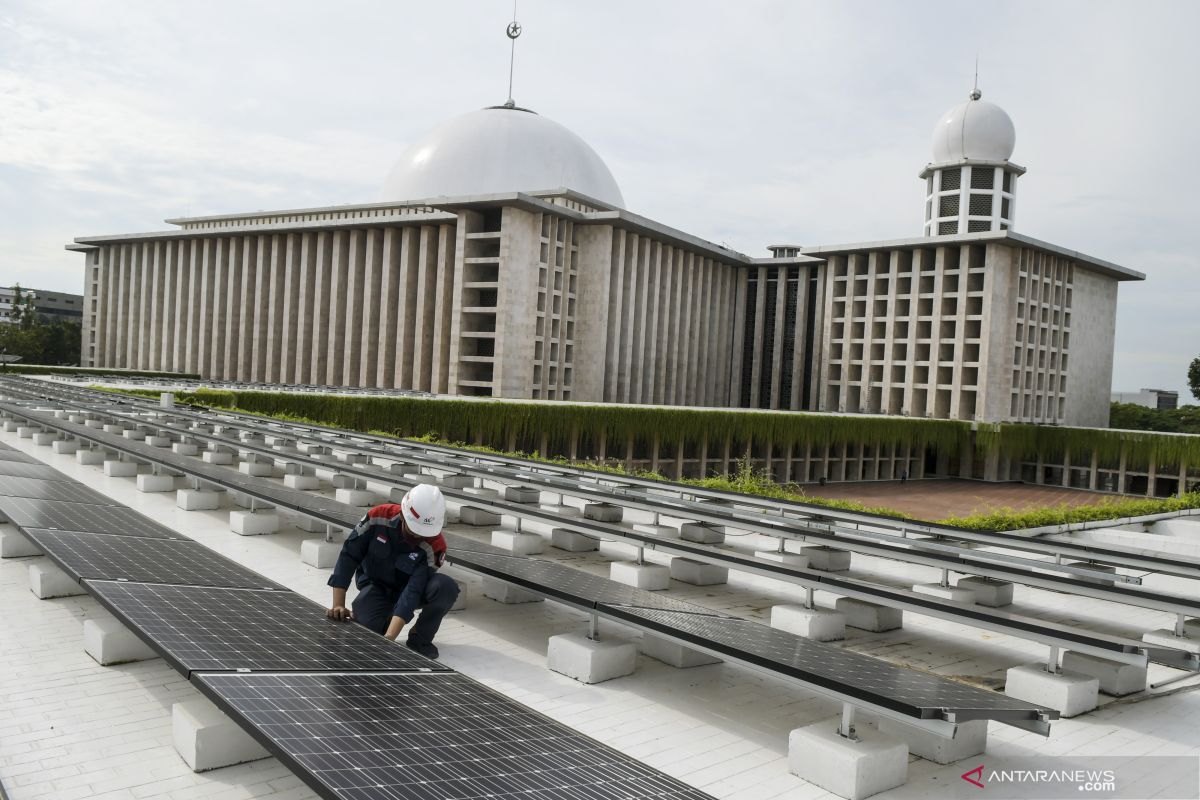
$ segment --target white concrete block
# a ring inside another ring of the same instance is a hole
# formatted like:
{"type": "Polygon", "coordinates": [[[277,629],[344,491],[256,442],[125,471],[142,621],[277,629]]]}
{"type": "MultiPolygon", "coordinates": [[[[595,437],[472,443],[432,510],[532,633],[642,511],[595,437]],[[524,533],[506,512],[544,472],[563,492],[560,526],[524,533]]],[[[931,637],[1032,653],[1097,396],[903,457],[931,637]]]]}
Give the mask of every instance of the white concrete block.
{"type": "Polygon", "coordinates": [[[1003,607],[1011,604],[1013,600],[1013,583],[984,577],[968,576],[959,579],[956,583],[956,588],[969,590],[974,593],[976,604],[988,607],[1003,607]]]}
{"type": "Polygon", "coordinates": [[[103,425],[103,432],[108,433],[122,435],[125,431],[124,425],[111,423],[103,425]]]}
{"type": "Polygon", "coordinates": [[[472,506],[464,506],[460,509],[459,516],[460,522],[464,524],[476,526],[489,526],[501,524],[501,516],[485,509],[472,506]]]}
{"type": "Polygon", "coordinates": [[[545,598],[519,588],[501,580],[485,576],[482,580],[482,592],[484,596],[505,604],[514,604],[540,602],[545,598]]]}
{"type": "Polygon", "coordinates": [[[1096,708],[1098,704],[1099,679],[1079,673],[1067,672],[1047,673],[1045,664],[1036,663],[1012,667],[1007,672],[1005,693],[1010,696],[1058,710],[1063,717],[1073,717],[1096,708]]]}
{"type": "Polygon", "coordinates": [[[238,471],[243,474],[253,477],[266,477],[271,475],[273,471],[273,464],[268,462],[250,461],[243,461],[238,466],[238,471]]]}
{"type": "Polygon", "coordinates": [[[563,528],[553,528],[551,532],[551,547],[570,552],[583,552],[598,550],[598,540],[594,538],[578,532],[563,528]]]}
{"type": "Polygon", "coordinates": [[[540,499],[540,491],[536,488],[524,486],[506,486],[504,492],[504,499],[511,502],[526,504],[537,504],[540,499]]]}
{"type": "Polygon", "coordinates": [[[209,490],[187,489],[181,489],[176,492],[176,504],[179,508],[190,511],[199,510],[211,510],[220,509],[222,493],[209,490]]]}
{"type": "Polygon", "coordinates": [[[166,436],[153,435],[146,437],[145,442],[150,445],[155,447],[166,448],[172,446],[172,440],[166,436]]]}
{"type": "Polygon", "coordinates": [[[913,592],[948,601],[961,606],[970,606],[975,604],[975,592],[968,588],[961,588],[954,586],[944,586],[939,583],[929,583],[925,584],[917,584],[912,587],[913,592]]]}
{"type": "Polygon", "coordinates": [[[84,465],[97,465],[102,464],[106,460],[106,456],[103,450],[79,449],[75,454],[77,463],[84,465]]]}
{"type": "Polygon", "coordinates": [[[583,514],[584,518],[603,522],[618,522],[622,520],[624,511],[620,506],[606,503],[589,503],[584,505],[583,510],[583,514]]]}
{"type": "Polygon", "coordinates": [[[419,474],[420,470],[419,466],[411,464],[399,463],[393,463],[386,469],[390,474],[398,476],[404,476],[408,475],[419,474]]]}
{"type": "Polygon", "coordinates": [[[571,506],[556,504],[543,504],[539,507],[544,511],[565,517],[582,518],[582,511],[578,508],[571,506]]]}
{"type": "Polygon", "coordinates": [[[904,784],[907,780],[908,750],[904,742],[864,725],[857,726],[857,739],[849,739],[839,734],[840,717],[833,717],[810,725],[792,730],[789,736],[788,764],[790,772],[808,782],[848,800],[860,800],[904,784]]]}
{"type": "Polygon", "coordinates": [[[771,607],[770,627],[799,636],[823,642],[843,640],[845,636],[846,616],[834,610],[819,608],[809,608],[800,605],[782,604],[771,607]]]}
{"type": "Polygon", "coordinates": [[[60,439],[52,443],[53,452],[60,454],[73,454],[79,451],[79,443],[72,440],[60,439]]]}
{"type": "Polygon", "coordinates": [[[4,526],[0,531],[0,558],[11,558],[39,556],[44,553],[30,540],[11,526],[4,526]]]}
{"type": "Polygon", "coordinates": [[[476,479],[472,476],[457,474],[448,474],[441,477],[437,482],[442,486],[447,488],[460,489],[475,486],[476,479]]]}
{"type": "Polygon", "coordinates": [[[21,426],[16,421],[12,420],[6,420],[4,423],[3,428],[5,432],[15,432],[19,430],[21,426]]]}
{"type": "Polygon", "coordinates": [[[146,431],[135,428],[131,429],[126,429],[121,432],[123,437],[132,441],[143,441],[146,437],[146,431]]]}
{"type": "Polygon", "coordinates": [[[85,416],[81,414],[71,413],[67,415],[67,420],[75,424],[84,424],[86,420],[85,416]]]}
{"type": "Polygon", "coordinates": [[[301,542],[300,558],[303,563],[321,569],[333,567],[340,553],[342,545],[337,542],[332,542],[321,539],[306,539],[301,542]]]}
{"type": "Polygon", "coordinates": [[[85,620],[83,627],[83,639],[85,652],[101,665],[105,666],[146,660],[156,658],[157,654],[119,621],[108,616],[85,620]]]}
{"type": "Polygon", "coordinates": [[[671,526],[643,523],[639,523],[632,526],[633,531],[663,539],[680,539],[681,535],[679,529],[671,526]]]}
{"type": "Polygon", "coordinates": [[[279,531],[279,515],[273,511],[236,511],[230,511],[230,529],[235,533],[245,536],[271,534],[279,531]]]}
{"type": "Polygon", "coordinates": [[[631,642],[614,638],[589,639],[585,634],[570,633],[551,636],[548,643],[547,664],[549,669],[586,684],[593,684],[632,674],[636,668],[637,647],[631,642]]]}
{"type": "Polygon", "coordinates": [[[786,567],[797,569],[807,569],[809,566],[809,556],[793,553],[774,551],[756,551],[754,554],[756,558],[774,562],[786,567]]]}
{"type": "Polygon", "coordinates": [[[650,591],[658,591],[668,589],[670,585],[670,572],[669,567],[645,563],[641,564],[617,561],[610,564],[610,579],[619,583],[650,591]]]}
{"type": "Polygon", "coordinates": [[[801,547],[801,555],[808,557],[808,565],[810,569],[834,572],[844,571],[850,569],[851,559],[851,552],[826,546],[801,547]]]}
{"type": "Polygon", "coordinates": [[[325,533],[327,529],[327,523],[302,515],[296,515],[294,525],[301,530],[309,532],[325,533]]]}
{"type": "Polygon", "coordinates": [[[32,439],[37,433],[41,432],[42,428],[28,425],[22,425],[17,428],[17,433],[20,438],[32,439]]]}
{"type": "Polygon", "coordinates": [[[955,736],[951,738],[943,736],[887,718],[880,718],[876,726],[880,733],[905,742],[910,753],[938,764],[948,764],[984,753],[987,740],[987,720],[974,720],[958,724],[955,736]]]}
{"type": "Polygon", "coordinates": [[[903,613],[901,610],[852,598],[843,597],[836,600],[835,605],[836,610],[845,615],[846,625],[871,632],[882,632],[902,628],[903,613]]]}
{"type": "Polygon", "coordinates": [[[103,470],[105,475],[112,477],[132,477],[137,475],[137,464],[131,461],[105,460],[103,463],[103,470]]]}
{"type": "Polygon", "coordinates": [[[489,488],[475,487],[465,487],[463,492],[476,498],[487,501],[500,499],[501,493],[497,490],[489,488]]]}
{"type": "Polygon", "coordinates": [[[172,729],[174,745],[179,754],[193,771],[200,772],[260,759],[269,756],[266,750],[207,699],[199,698],[195,700],[174,704],[172,708],[172,729]]]}
{"type": "Polygon", "coordinates": [[[32,437],[34,444],[40,446],[49,446],[55,442],[58,438],[58,434],[53,432],[40,432],[34,434],[32,437]]]}
{"type": "Polygon", "coordinates": [[[103,421],[98,419],[86,419],[84,422],[85,427],[96,429],[103,429],[104,425],[103,421]]]}
{"type": "Polygon", "coordinates": [[[683,557],[678,557],[671,560],[669,568],[670,578],[692,585],[703,586],[723,584],[727,583],[729,570],[725,567],[683,557]]]}
{"type": "Polygon", "coordinates": [[[335,499],[338,502],[357,507],[368,508],[379,504],[380,497],[373,492],[365,490],[341,488],[335,490],[335,499]]]}
{"type": "Polygon", "coordinates": [[[340,489],[347,488],[351,489],[356,488],[359,484],[359,479],[350,475],[342,473],[334,473],[330,478],[331,485],[336,489],[340,489]]]}
{"type": "Polygon", "coordinates": [[[1092,655],[1067,650],[1063,653],[1062,668],[1064,672],[1071,672],[1096,678],[1099,682],[1099,691],[1111,696],[1123,696],[1144,691],[1147,685],[1147,667],[1124,663],[1092,655]]]}
{"type": "Polygon", "coordinates": [[[142,474],[137,476],[136,486],[139,491],[146,493],[167,492],[175,490],[175,477],[168,475],[142,474]]]}
{"type": "Polygon", "coordinates": [[[1143,634],[1142,641],[1153,645],[1176,648],[1192,653],[1200,653],[1200,637],[1187,636],[1183,637],[1176,636],[1173,629],[1160,629],[1143,634]]]}
{"type": "Polygon", "coordinates": [[[696,543],[713,544],[723,543],[725,539],[725,532],[723,527],[704,523],[684,522],[679,529],[679,536],[682,540],[696,543]]]}
{"type": "Polygon", "coordinates": [[[85,593],[83,589],[77,582],[48,560],[43,558],[29,563],[28,570],[30,589],[38,598],[43,599],[81,595],[85,593]]]}
{"type": "Polygon", "coordinates": [[[199,448],[197,444],[193,443],[176,443],[171,447],[174,454],[188,456],[196,456],[199,452],[199,448]]]}
{"type": "Polygon", "coordinates": [[[677,668],[689,668],[706,665],[721,663],[721,660],[701,651],[690,648],[671,640],[646,634],[642,637],[639,647],[640,651],[647,656],[677,668]]]}
{"type": "Polygon", "coordinates": [[[496,530],[491,532],[491,545],[511,552],[515,555],[534,555],[543,552],[544,546],[544,539],[536,534],[506,530],[496,530]]]}
{"type": "Polygon", "coordinates": [[[286,474],[283,478],[284,485],[288,488],[309,491],[318,489],[320,485],[320,481],[318,477],[314,475],[292,474],[286,474]]]}
{"type": "Polygon", "coordinates": [[[232,453],[213,451],[205,451],[202,455],[202,460],[207,463],[215,465],[233,465],[234,458],[232,453]]]}

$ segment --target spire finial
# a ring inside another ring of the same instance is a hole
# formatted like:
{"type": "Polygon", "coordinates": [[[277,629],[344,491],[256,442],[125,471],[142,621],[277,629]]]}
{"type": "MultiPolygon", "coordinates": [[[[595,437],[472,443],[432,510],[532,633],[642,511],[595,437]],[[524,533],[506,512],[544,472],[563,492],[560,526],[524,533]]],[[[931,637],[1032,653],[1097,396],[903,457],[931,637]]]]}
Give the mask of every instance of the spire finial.
{"type": "Polygon", "coordinates": [[[512,90],[515,59],[515,47],[516,39],[522,34],[522,28],[517,19],[517,13],[516,0],[514,0],[513,7],[513,19],[507,27],[506,34],[510,40],[511,44],[510,57],[510,68],[508,92],[508,97],[505,106],[509,108],[515,107],[515,103],[512,90]]]}
{"type": "Polygon", "coordinates": [[[969,98],[973,100],[978,100],[981,98],[982,94],[978,87],[979,63],[979,57],[977,53],[975,61],[974,86],[969,98]]]}

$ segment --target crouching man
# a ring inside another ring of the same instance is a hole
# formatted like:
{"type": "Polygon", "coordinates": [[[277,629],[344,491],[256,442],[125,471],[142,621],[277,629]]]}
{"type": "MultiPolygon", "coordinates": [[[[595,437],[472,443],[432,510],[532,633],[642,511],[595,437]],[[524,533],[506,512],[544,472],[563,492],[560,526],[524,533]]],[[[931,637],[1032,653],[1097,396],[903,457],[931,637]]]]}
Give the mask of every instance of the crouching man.
{"type": "Polygon", "coordinates": [[[445,560],[446,544],[442,534],[446,506],[444,497],[436,486],[421,484],[410,489],[399,505],[390,503],[373,507],[355,527],[343,545],[328,584],[333,590],[332,607],[326,612],[329,619],[353,620],[395,641],[420,608],[418,619],[409,630],[406,644],[409,648],[430,658],[438,658],[438,650],[433,641],[443,618],[457,599],[460,589],[453,579],[437,572],[445,560]],[[359,591],[350,608],[346,608],[346,595],[352,576],[359,591]]]}

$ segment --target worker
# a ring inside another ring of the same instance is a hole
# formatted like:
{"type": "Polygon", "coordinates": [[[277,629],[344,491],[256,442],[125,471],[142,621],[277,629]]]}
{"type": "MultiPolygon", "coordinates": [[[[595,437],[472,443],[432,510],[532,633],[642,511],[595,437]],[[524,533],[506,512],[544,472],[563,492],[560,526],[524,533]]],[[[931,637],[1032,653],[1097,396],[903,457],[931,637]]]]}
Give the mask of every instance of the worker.
{"type": "Polygon", "coordinates": [[[399,504],[389,503],[371,508],[346,539],[328,582],[333,591],[332,605],[326,613],[333,620],[353,620],[394,641],[420,608],[419,618],[409,631],[406,644],[411,649],[430,658],[438,658],[438,650],[433,641],[443,618],[458,597],[460,589],[454,580],[438,572],[446,557],[446,544],[442,534],[446,503],[441,491],[434,485],[419,484],[406,493],[399,504]],[[359,591],[350,608],[346,608],[346,595],[352,576],[359,591]]]}

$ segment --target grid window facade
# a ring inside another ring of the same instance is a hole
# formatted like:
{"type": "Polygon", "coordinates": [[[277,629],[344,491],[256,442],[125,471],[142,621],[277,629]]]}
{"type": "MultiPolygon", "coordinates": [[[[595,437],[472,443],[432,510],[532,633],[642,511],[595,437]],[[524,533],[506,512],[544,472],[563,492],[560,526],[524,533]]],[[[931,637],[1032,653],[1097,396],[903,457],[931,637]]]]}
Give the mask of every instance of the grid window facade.
{"type": "Polygon", "coordinates": [[[1012,367],[1013,375],[1010,402],[1010,417],[1015,421],[1035,423],[1061,423],[1065,415],[1066,396],[1070,375],[1069,370],[1073,287],[1075,264],[1067,259],[1022,248],[1020,252],[1016,300],[1016,321],[1012,367]]]}

